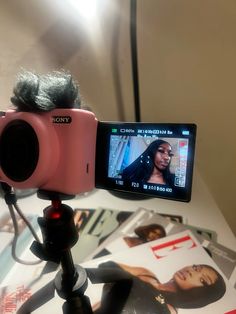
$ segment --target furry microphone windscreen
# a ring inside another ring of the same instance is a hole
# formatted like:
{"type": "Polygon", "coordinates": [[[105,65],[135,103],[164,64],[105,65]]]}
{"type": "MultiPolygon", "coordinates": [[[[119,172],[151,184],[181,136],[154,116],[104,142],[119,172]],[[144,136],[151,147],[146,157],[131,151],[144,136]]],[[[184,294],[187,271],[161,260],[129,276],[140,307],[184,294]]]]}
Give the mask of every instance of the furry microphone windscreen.
{"type": "Polygon", "coordinates": [[[80,102],[79,87],[73,79],[70,73],[62,71],[55,71],[51,73],[44,75],[39,75],[28,71],[24,71],[19,74],[17,79],[16,84],[13,90],[13,96],[11,99],[12,104],[16,107],[18,111],[37,112],[45,112],[50,111],[57,108],[80,108],[80,102]]]}

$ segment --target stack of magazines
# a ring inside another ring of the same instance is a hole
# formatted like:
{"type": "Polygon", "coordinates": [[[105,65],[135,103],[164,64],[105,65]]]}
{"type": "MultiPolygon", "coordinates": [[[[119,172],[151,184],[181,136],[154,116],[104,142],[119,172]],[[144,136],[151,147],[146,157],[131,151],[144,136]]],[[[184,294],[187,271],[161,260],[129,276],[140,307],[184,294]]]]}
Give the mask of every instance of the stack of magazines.
{"type": "MultiPolygon", "coordinates": [[[[94,314],[126,314],[193,313],[236,314],[236,252],[221,245],[217,242],[217,234],[212,230],[194,227],[185,223],[183,216],[167,215],[143,208],[139,208],[134,212],[113,210],[104,208],[96,209],[75,209],[75,221],[79,234],[79,240],[72,249],[72,255],[75,263],[80,265],[88,274],[88,286],[84,293],[89,299],[94,314]],[[91,272],[95,278],[91,279],[91,272]],[[96,277],[101,279],[96,281],[96,277]]],[[[54,284],[55,272],[40,273],[29,281],[1,288],[1,296],[0,313],[62,313],[62,306],[65,301],[56,294],[54,284]]]]}

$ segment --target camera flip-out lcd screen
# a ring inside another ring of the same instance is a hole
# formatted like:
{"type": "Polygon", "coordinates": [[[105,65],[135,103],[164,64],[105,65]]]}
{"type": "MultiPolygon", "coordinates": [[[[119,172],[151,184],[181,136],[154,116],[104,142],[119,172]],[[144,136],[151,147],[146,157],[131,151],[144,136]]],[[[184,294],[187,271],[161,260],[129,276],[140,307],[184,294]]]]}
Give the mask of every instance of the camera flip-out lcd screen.
{"type": "Polygon", "coordinates": [[[111,123],[99,122],[98,127],[96,157],[96,187],[114,190],[145,194],[151,196],[183,201],[190,201],[191,193],[193,166],[196,126],[192,124],[163,124],[141,123],[111,123]]]}

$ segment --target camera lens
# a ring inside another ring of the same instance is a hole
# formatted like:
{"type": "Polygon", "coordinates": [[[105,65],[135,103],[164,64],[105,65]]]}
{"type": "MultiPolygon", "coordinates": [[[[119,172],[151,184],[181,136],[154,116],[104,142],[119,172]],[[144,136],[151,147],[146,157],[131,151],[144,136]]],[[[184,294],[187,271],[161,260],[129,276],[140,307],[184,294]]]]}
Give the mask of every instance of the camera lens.
{"type": "Polygon", "coordinates": [[[39,144],[37,136],[34,130],[31,125],[23,120],[16,120],[9,123],[4,129],[1,135],[0,140],[0,165],[5,175],[10,179],[16,182],[26,181],[34,172],[38,162],[39,156],[39,144]]]}

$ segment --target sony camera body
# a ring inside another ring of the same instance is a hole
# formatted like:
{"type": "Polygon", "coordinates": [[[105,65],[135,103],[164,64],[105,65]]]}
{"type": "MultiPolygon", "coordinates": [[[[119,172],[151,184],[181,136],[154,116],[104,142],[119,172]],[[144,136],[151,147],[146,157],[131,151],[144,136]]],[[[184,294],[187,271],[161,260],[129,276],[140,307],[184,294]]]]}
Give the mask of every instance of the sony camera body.
{"type": "Polygon", "coordinates": [[[18,189],[36,188],[43,190],[72,195],[90,191],[95,187],[105,189],[139,194],[183,201],[189,201],[191,196],[193,166],[196,126],[192,124],[126,123],[122,122],[99,122],[92,112],[80,109],[71,108],[69,109],[56,109],[46,112],[23,112],[15,110],[9,110],[2,114],[0,120],[0,180],[18,189]],[[150,147],[160,142],[171,147],[171,153],[165,151],[157,152],[164,147],[159,147],[155,153],[161,156],[161,167],[167,168],[167,160],[170,181],[162,182],[152,182],[147,179],[146,173],[158,166],[154,164],[154,152],[148,152],[150,147]],[[133,174],[129,177],[124,172],[133,174]],[[142,172],[145,177],[140,177],[142,172]]]}
{"type": "Polygon", "coordinates": [[[21,112],[13,110],[9,110],[2,114],[0,121],[0,180],[5,182],[18,189],[37,188],[69,194],[76,194],[92,190],[95,185],[95,158],[96,146],[97,120],[93,113],[85,110],[77,109],[55,109],[51,111],[42,113],[21,112]]]}

